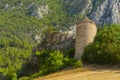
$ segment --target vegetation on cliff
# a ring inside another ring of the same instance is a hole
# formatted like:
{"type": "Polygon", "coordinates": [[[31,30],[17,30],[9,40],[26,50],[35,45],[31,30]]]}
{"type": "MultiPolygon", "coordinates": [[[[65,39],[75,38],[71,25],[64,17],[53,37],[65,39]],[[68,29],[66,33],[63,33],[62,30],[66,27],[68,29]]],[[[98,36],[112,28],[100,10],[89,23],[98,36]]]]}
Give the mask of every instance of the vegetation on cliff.
{"type": "Polygon", "coordinates": [[[13,78],[14,77],[19,77],[24,76],[24,66],[25,68],[27,63],[28,65],[30,61],[36,45],[41,41],[42,37],[44,37],[45,34],[43,33],[45,32],[47,27],[53,27],[59,31],[61,29],[66,29],[69,25],[73,24],[74,20],[71,19],[70,16],[68,16],[64,9],[63,4],[63,2],[59,0],[49,1],[51,0],[1,0],[0,3],[0,43],[0,79],[4,80],[5,79],[9,80],[13,78]],[[49,13],[47,14],[41,19],[40,20],[32,16],[31,15],[31,11],[40,6],[38,5],[48,5],[49,7],[49,13]]]}
{"type": "Polygon", "coordinates": [[[91,44],[85,48],[85,51],[83,57],[83,61],[92,63],[96,63],[99,64],[97,63],[104,64],[120,64],[120,25],[115,24],[117,25],[104,26],[104,28],[100,28],[96,37],[94,43],[91,44]]]}
{"type": "MultiPolygon", "coordinates": [[[[23,76],[37,77],[46,74],[65,68],[69,66],[74,68],[83,66],[81,60],[77,60],[73,59],[74,51],[74,46],[72,49],[63,51],[59,51],[53,50],[54,51],[48,50],[44,50],[42,51],[36,50],[36,46],[41,42],[41,39],[45,37],[46,31],[49,35],[50,29],[51,28],[53,28],[53,30],[58,31],[68,29],[68,27],[72,25],[81,20],[82,16],[79,14],[74,14],[68,13],[67,8],[66,10],[67,5],[66,0],[0,0],[0,80],[17,80],[17,78],[19,78],[23,76]],[[43,18],[39,19],[34,17],[33,15],[32,17],[30,13],[42,5],[48,5],[48,14],[45,14],[43,18]]],[[[95,40],[95,43],[93,43],[86,48],[86,51],[83,60],[87,60],[93,63],[113,63],[117,64],[120,63],[120,52],[119,54],[120,42],[119,25],[112,25],[109,27],[104,28],[106,29],[100,29],[98,34],[95,40]],[[106,57],[101,57],[104,56],[106,57]]],[[[25,78],[22,79],[25,80],[25,78]]],[[[98,0],[101,1],[103,0],[98,0]]],[[[72,3],[68,4],[69,5],[72,3]]]]}

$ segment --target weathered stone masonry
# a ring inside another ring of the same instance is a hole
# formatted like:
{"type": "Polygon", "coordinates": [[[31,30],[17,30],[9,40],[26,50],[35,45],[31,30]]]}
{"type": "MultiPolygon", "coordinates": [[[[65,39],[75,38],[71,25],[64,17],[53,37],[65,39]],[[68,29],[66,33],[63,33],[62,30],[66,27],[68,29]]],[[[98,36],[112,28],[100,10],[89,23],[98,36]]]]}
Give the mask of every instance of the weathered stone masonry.
{"type": "Polygon", "coordinates": [[[75,58],[79,58],[80,59],[84,52],[84,47],[85,47],[90,44],[90,43],[94,41],[94,37],[95,37],[97,32],[97,28],[95,22],[94,22],[90,20],[86,17],[87,18],[84,18],[81,22],[77,24],[76,29],[76,34],[75,47],[76,51],[75,52],[75,58]]]}

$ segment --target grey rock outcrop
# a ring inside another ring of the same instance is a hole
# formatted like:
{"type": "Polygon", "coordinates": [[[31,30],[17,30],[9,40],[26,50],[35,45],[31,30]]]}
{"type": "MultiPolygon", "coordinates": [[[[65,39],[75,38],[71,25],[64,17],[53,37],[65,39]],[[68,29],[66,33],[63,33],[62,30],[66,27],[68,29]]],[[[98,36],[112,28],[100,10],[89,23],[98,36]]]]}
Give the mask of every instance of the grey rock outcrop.
{"type": "Polygon", "coordinates": [[[68,14],[79,14],[79,13],[83,15],[85,15],[85,14],[90,12],[92,8],[92,0],[65,0],[65,3],[68,14]]]}
{"type": "Polygon", "coordinates": [[[39,4],[32,2],[34,3],[23,4],[25,3],[19,2],[14,2],[10,3],[9,4],[7,3],[2,6],[0,6],[0,10],[1,9],[8,11],[16,11],[20,13],[25,13],[26,15],[26,13],[39,19],[43,18],[44,13],[45,14],[48,14],[49,10],[49,8],[47,4],[39,4]]]}
{"type": "Polygon", "coordinates": [[[120,23],[120,0],[104,0],[102,4],[99,5],[96,9],[97,10],[92,11],[90,15],[88,16],[99,25],[106,24],[111,24],[120,23]]]}
{"type": "Polygon", "coordinates": [[[4,6],[4,10],[7,10],[9,8],[9,4],[5,4],[4,6]]]}
{"type": "Polygon", "coordinates": [[[72,26],[66,31],[62,31],[56,32],[50,34],[50,33],[47,34],[42,41],[38,46],[37,48],[39,48],[36,50],[42,50],[46,49],[55,50],[68,50],[72,48],[74,48],[75,42],[76,29],[76,25],[72,26]]]}
{"type": "Polygon", "coordinates": [[[112,24],[119,24],[120,22],[120,0],[73,0],[75,1],[66,0],[66,6],[68,14],[73,14],[77,15],[75,14],[79,15],[77,14],[83,15],[87,15],[91,20],[95,21],[97,25],[112,24]]]}
{"type": "Polygon", "coordinates": [[[31,15],[34,16],[39,19],[43,18],[44,13],[45,14],[48,14],[48,5],[40,5],[40,6],[35,8],[35,9],[32,10],[31,15]]]}

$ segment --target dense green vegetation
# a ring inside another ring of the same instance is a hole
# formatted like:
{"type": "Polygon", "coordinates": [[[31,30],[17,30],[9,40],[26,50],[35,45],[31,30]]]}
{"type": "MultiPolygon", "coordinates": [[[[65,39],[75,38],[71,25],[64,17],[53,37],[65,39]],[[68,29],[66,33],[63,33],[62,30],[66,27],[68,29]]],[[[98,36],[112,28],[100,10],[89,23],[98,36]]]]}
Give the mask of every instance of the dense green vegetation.
{"type": "MultiPolygon", "coordinates": [[[[35,72],[37,73],[31,74],[30,73],[28,77],[23,77],[19,79],[22,80],[31,79],[45,75],[50,73],[55,72],[64,68],[69,67],[73,68],[77,68],[82,66],[82,64],[81,60],[78,60],[73,58],[67,57],[70,55],[65,56],[65,54],[64,56],[65,52],[61,52],[58,50],[53,51],[55,50],[50,51],[52,50],[44,50],[40,51],[36,51],[35,54],[36,58],[37,56],[37,61],[36,59],[37,64],[36,65],[34,65],[38,67],[35,67],[39,69],[35,72]]],[[[70,52],[71,54],[71,50],[67,50],[70,52]]]]}
{"type": "Polygon", "coordinates": [[[52,1],[48,0],[1,0],[0,3],[1,4],[0,7],[0,11],[4,11],[13,12],[17,14],[20,14],[31,15],[31,12],[35,9],[41,5],[48,5],[49,7],[48,15],[46,14],[42,20],[40,20],[43,24],[44,22],[45,27],[46,25],[50,26],[53,26],[57,28],[58,29],[65,29],[69,26],[75,23],[82,18],[81,17],[80,15],[74,15],[68,14],[68,13],[65,6],[66,4],[65,5],[65,0],[56,0],[52,1]],[[5,7],[5,5],[9,5],[7,9],[8,10],[4,9],[5,7]]]}
{"type": "Polygon", "coordinates": [[[36,52],[36,56],[37,56],[39,60],[38,64],[40,65],[40,71],[42,71],[44,75],[45,74],[47,73],[47,74],[51,72],[57,71],[62,68],[67,67],[68,67],[68,64],[70,68],[70,65],[74,67],[81,67],[82,66],[82,62],[81,64],[80,60],[78,60],[71,58],[67,56],[64,56],[64,53],[62,53],[59,51],[53,51],[45,50],[43,51],[38,51],[36,52]]]}
{"type": "MultiPolygon", "coordinates": [[[[53,1],[47,0],[0,0],[0,42],[0,80],[14,80],[19,77],[27,75],[33,72],[28,72],[28,74],[24,72],[24,68],[29,64],[30,66],[28,67],[33,66],[29,63],[31,62],[32,55],[34,51],[34,47],[38,44],[38,40],[34,37],[38,36],[40,37],[39,41],[41,41],[41,38],[44,37],[45,33],[48,29],[46,31],[46,27],[53,27],[59,31],[59,29],[65,29],[76,22],[78,19],[79,21],[81,17],[82,16],[78,17],[75,15],[69,15],[66,11],[65,7],[63,6],[64,4],[64,0],[51,0],[53,1]],[[38,20],[38,19],[31,16],[31,11],[35,8],[39,7],[39,5],[48,5],[49,7],[49,13],[44,15],[44,16],[42,19],[38,20]],[[7,8],[5,8],[5,5],[7,5],[7,8]]],[[[61,60],[61,64],[58,63],[53,61],[55,64],[50,67],[56,70],[47,71],[49,70],[47,68],[46,71],[44,74],[55,71],[61,69],[61,67],[65,66],[64,61],[67,65],[69,60],[70,59],[66,59],[66,60],[61,60]],[[55,68],[56,64],[58,66],[55,68]]],[[[55,51],[48,53],[48,55],[50,55],[48,62],[44,65],[41,65],[44,67],[46,64],[46,67],[49,68],[47,63],[52,61],[52,59],[58,60],[52,56],[56,56],[58,58],[62,58],[63,55],[58,56],[58,57],[53,53],[58,53],[59,55],[59,52],[53,52],[55,51]]],[[[75,64],[79,66],[79,61],[75,64]]],[[[41,68],[40,69],[39,71],[44,68],[39,67],[41,68]]],[[[69,65],[73,65],[72,63],[69,65]]],[[[41,59],[40,55],[39,58],[41,59]]],[[[73,60],[72,60],[70,61],[75,61],[73,60]]],[[[40,63],[39,63],[37,64],[42,64],[40,63]]]]}
{"type": "Polygon", "coordinates": [[[97,63],[104,64],[120,64],[120,25],[115,24],[117,25],[104,26],[104,27],[103,29],[99,29],[98,33],[95,39],[94,43],[91,44],[85,48],[85,52],[83,56],[83,61],[92,63],[96,63],[99,64],[97,63]]]}
{"type": "MultiPolygon", "coordinates": [[[[44,50],[38,51],[40,50],[35,50],[36,47],[43,37],[50,32],[55,32],[51,30],[59,31],[60,29],[64,30],[69,28],[68,27],[72,25],[81,20],[82,16],[81,15],[73,14],[69,14],[68,9],[66,7],[72,4],[68,3],[65,3],[66,0],[0,0],[0,80],[17,80],[17,78],[19,78],[23,76],[27,76],[29,77],[21,78],[21,80],[29,79],[40,76],[57,71],[64,68],[69,67],[77,68],[82,66],[82,64],[81,60],[79,60],[73,59],[75,49],[73,47],[69,50],[60,51],[48,50],[44,50]],[[31,11],[36,8],[40,6],[41,5],[48,5],[49,9],[48,14],[44,14],[44,16],[42,19],[38,19],[32,16],[31,15],[31,11]],[[7,9],[4,8],[7,3],[9,5],[7,9]],[[40,37],[38,38],[40,39],[36,39],[36,36],[40,37]],[[35,57],[35,62],[34,60],[35,57]]],[[[105,27],[104,29],[100,29],[95,40],[95,42],[86,47],[85,54],[83,57],[83,61],[88,61],[92,63],[108,63],[119,64],[120,62],[120,33],[120,29],[119,25],[112,25],[109,27],[105,27]]],[[[99,0],[100,2],[103,0],[99,0]]]]}
{"type": "MultiPolygon", "coordinates": [[[[34,37],[36,34],[40,34],[41,24],[38,20],[34,18],[29,16],[21,15],[16,14],[7,12],[1,12],[0,15],[0,33],[1,31],[0,36],[0,75],[5,76],[9,76],[12,73],[21,73],[19,72],[22,68],[22,64],[23,66],[29,59],[31,55],[33,47],[36,45],[36,39],[35,41],[34,37]],[[37,29],[39,32],[39,33],[36,31],[37,29]]],[[[4,77],[6,78],[8,77],[4,77]]]]}

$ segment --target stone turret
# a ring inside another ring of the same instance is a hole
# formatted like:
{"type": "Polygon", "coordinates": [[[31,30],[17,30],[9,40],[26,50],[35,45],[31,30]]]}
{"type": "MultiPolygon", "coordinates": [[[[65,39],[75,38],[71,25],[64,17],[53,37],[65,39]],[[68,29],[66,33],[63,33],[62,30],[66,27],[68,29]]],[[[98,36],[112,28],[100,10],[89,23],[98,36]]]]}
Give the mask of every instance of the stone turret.
{"type": "Polygon", "coordinates": [[[95,22],[92,21],[86,17],[82,20],[82,21],[77,24],[76,29],[76,34],[75,47],[76,51],[75,52],[75,58],[79,59],[78,58],[80,59],[82,56],[84,52],[84,47],[85,47],[94,41],[94,37],[95,37],[97,32],[97,28],[95,22]]]}

